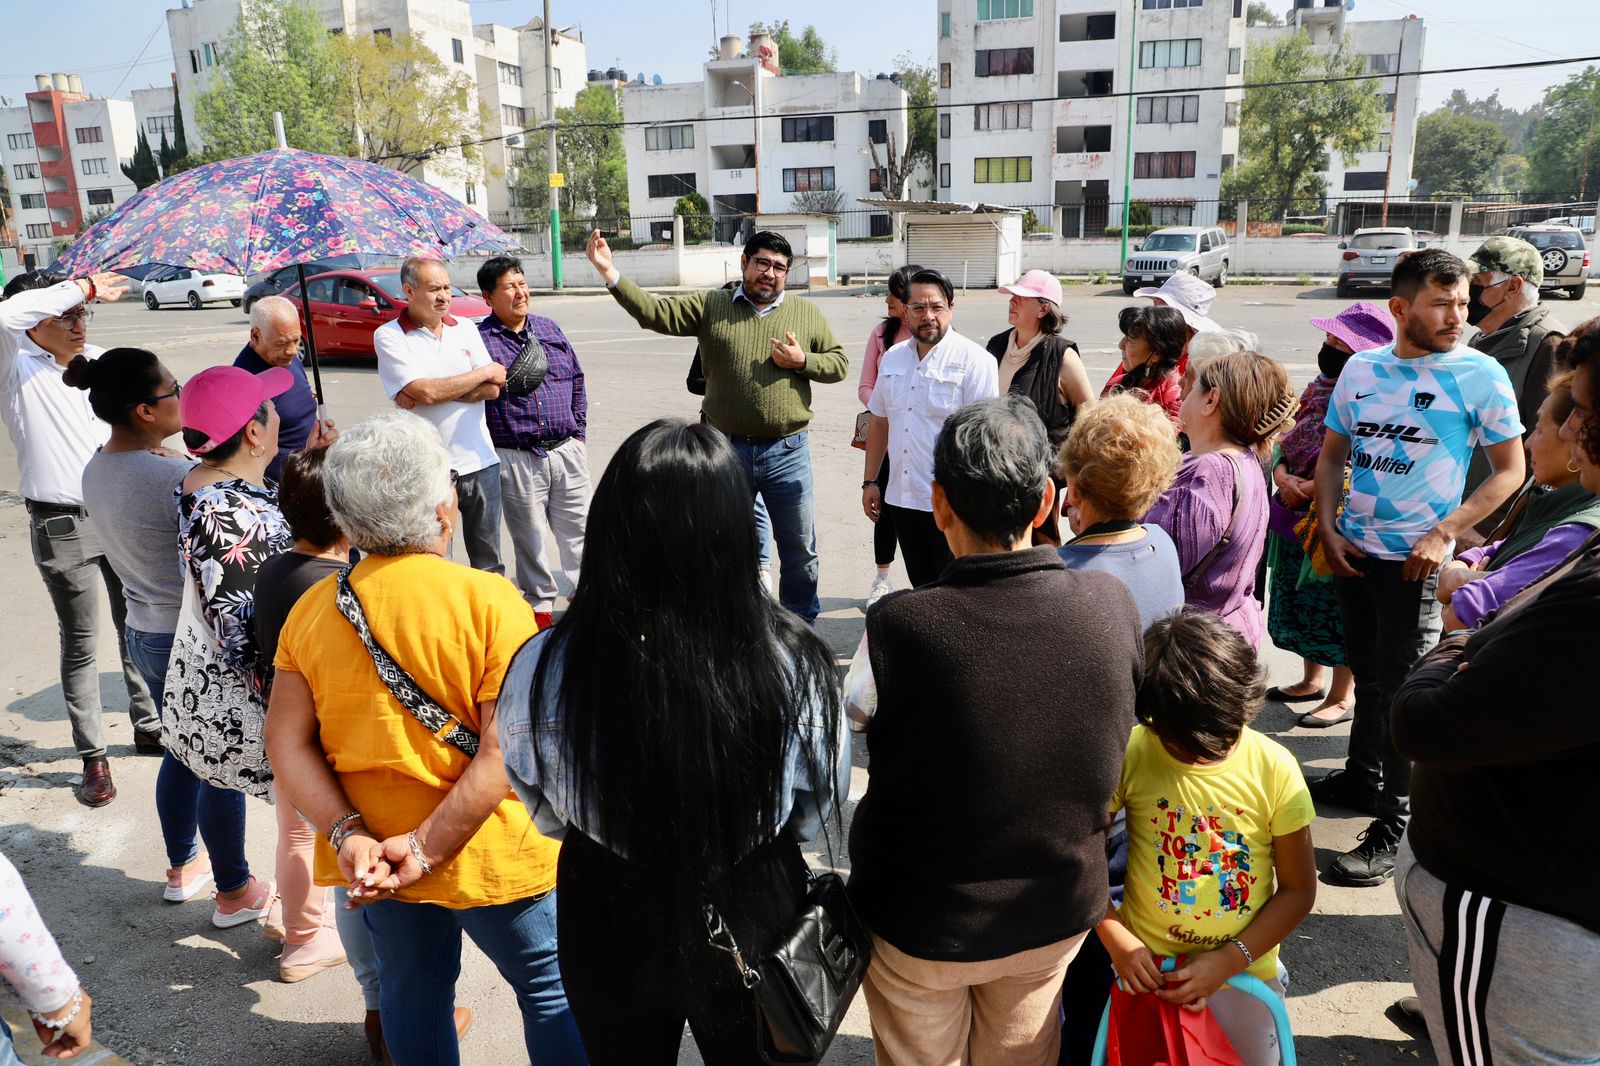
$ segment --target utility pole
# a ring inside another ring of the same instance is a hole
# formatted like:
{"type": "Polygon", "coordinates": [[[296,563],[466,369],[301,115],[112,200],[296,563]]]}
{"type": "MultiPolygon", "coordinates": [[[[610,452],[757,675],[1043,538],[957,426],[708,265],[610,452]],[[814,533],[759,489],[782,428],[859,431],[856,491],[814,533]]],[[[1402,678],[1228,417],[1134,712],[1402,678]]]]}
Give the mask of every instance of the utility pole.
{"type": "Polygon", "coordinates": [[[562,254],[562,242],[560,224],[559,189],[565,185],[558,168],[555,93],[553,63],[554,31],[551,12],[551,0],[543,0],[543,18],[546,116],[548,157],[548,176],[550,207],[550,223],[552,267],[552,287],[557,290],[563,289],[562,254]]]}
{"type": "Polygon", "coordinates": [[[1394,84],[1394,102],[1390,115],[1390,144],[1386,159],[1385,179],[1381,215],[1381,225],[1387,227],[1388,223],[1390,186],[1398,116],[1400,104],[1400,73],[1403,67],[1405,32],[1410,20],[1400,20],[1400,39],[1396,56],[1396,68],[1394,84]]]}
{"type": "Polygon", "coordinates": [[[1127,113],[1124,165],[1123,207],[1121,225],[1121,248],[1118,271],[1125,271],[1129,248],[1129,232],[1131,212],[1131,189],[1134,123],[1137,99],[1133,96],[1136,73],[1138,0],[1130,0],[1129,34],[1130,40],[1128,86],[1126,91],[1127,113]]]}

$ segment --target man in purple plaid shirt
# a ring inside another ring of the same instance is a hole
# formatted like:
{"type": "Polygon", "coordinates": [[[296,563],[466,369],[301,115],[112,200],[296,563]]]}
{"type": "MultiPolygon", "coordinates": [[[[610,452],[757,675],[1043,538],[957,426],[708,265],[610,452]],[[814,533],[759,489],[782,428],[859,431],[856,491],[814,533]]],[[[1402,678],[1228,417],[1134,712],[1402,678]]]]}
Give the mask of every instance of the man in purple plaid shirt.
{"type": "Polygon", "coordinates": [[[587,403],[583,371],[567,338],[554,321],[530,313],[529,292],[520,261],[503,256],[490,259],[477,272],[481,293],[494,311],[478,325],[490,357],[509,371],[532,337],[544,348],[550,370],[531,394],[512,396],[509,388],[485,404],[489,435],[499,456],[504,515],[514,544],[516,582],[533,609],[541,629],[551,626],[558,589],[551,563],[546,558],[548,529],[562,569],[575,584],[581,563],[585,527],[591,491],[586,444],[587,403]]]}

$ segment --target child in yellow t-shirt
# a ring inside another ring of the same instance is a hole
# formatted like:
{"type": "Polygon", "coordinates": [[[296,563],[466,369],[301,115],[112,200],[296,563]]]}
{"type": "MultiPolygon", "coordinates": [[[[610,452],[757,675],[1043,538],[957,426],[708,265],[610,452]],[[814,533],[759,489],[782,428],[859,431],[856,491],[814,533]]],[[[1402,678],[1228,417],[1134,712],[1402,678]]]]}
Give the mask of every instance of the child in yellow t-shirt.
{"type": "Polygon", "coordinates": [[[1253,650],[1235,630],[1210,614],[1184,613],[1153,623],[1145,635],[1145,667],[1136,702],[1137,725],[1131,737],[1111,811],[1125,810],[1129,837],[1128,866],[1122,908],[1110,907],[1097,931],[1125,988],[1199,1011],[1210,1006],[1246,1066],[1273,1066],[1280,1060],[1271,1014],[1258,1001],[1223,984],[1246,970],[1283,996],[1285,985],[1277,948],[1311,910],[1315,899],[1316,873],[1310,827],[1315,812],[1296,759],[1277,742],[1247,727],[1265,701],[1263,673],[1253,650]],[[1169,974],[1160,973],[1161,958],[1182,955],[1188,959],[1169,974]]]}

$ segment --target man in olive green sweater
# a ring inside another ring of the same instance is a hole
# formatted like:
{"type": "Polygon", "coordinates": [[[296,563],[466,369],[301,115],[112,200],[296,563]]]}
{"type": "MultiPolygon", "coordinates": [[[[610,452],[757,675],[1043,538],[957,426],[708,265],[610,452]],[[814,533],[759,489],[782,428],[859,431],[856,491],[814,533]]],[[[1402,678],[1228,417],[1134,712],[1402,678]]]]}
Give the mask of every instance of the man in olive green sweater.
{"type": "Polygon", "coordinates": [[[793,256],[788,242],[779,234],[762,230],[749,239],[741,259],[742,282],[734,291],[714,290],[660,300],[620,276],[606,240],[593,231],[585,252],[621,306],[646,329],[673,336],[694,336],[699,341],[706,382],[704,420],[727,434],[751,479],[752,497],[758,492],[768,508],[780,562],[779,603],[812,622],[820,611],[811,465],[807,435],[811,414],[811,382],[836,383],[846,376],[849,361],[820,311],[810,301],[784,294],[786,278],[793,256]]]}

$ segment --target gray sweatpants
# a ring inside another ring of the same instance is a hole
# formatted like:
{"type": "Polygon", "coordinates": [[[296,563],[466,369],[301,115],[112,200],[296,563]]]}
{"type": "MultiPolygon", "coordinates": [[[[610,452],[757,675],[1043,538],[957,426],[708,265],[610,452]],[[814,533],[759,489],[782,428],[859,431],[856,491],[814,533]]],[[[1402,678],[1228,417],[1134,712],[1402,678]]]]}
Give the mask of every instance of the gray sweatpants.
{"type": "Polygon", "coordinates": [[[530,450],[498,449],[504,516],[513,541],[516,584],[536,612],[553,611],[558,593],[554,570],[557,564],[575,584],[581,564],[585,530],[591,492],[586,443],[576,437],[568,439],[542,457],[530,450]]]}
{"type": "MultiPolygon", "coordinates": [[[[1408,934],[1413,981],[1439,1061],[1446,1066],[1516,1066],[1539,1064],[1570,1066],[1600,1063],[1600,1023],[1594,1013],[1600,981],[1600,935],[1561,918],[1503,902],[1442,881],[1418,864],[1407,837],[1400,846],[1394,880],[1408,934]]],[[[1527,866],[1527,876],[1561,876],[1527,866]]]]}

